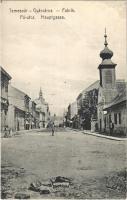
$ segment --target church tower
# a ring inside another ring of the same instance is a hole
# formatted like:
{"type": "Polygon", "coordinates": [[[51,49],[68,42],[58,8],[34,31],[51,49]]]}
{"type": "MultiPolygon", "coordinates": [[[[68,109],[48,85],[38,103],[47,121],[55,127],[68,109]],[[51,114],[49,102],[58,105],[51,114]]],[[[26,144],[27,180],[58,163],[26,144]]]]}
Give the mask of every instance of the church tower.
{"type": "Polygon", "coordinates": [[[100,83],[98,95],[98,123],[99,131],[102,132],[105,130],[106,124],[105,119],[105,115],[103,109],[106,104],[110,103],[117,94],[116,85],[116,75],[115,70],[116,64],[112,62],[111,57],[112,59],[113,53],[108,47],[108,44],[107,39],[106,28],[105,30],[105,34],[104,36],[105,40],[104,45],[105,45],[104,49],[100,52],[100,57],[102,58],[102,62],[101,63],[98,67],[100,76],[100,83]]]}
{"type": "Polygon", "coordinates": [[[40,87],[39,98],[40,99],[42,99],[42,89],[40,87]]]}
{"type": "Polygon", "coordinates": [[[44,100],[43,95],[41,87],[40,88],[39,95],[39,99],[41,103],[45,103],[45,98],[44,100]]]}
{"type": "Polygon", "coordinates": [[[116,64],[112,62],[111,57],[112,59],[113,53],[108,47],[108,44],[107,39],[106,28],[105,30],[105,36],[104,34],[105,40],[104,45],[105,45],[104,49],[100,52],[100,56],[102,59],[102,61],[98,68],[99,69],[100,79],[100,86],[104,92],[103,96],[105,99],[105,103],[109,103],[114,97],[115,95],[116,97],[116,75],[115,70],[116,64]]]}
{"type": "Polygon", "coordinates": [[[106,29],[105,30],[105,36],[104,34],[105,40],[105,44],[104,42],[105,48],[100,53],[100,57],[102,58],[102,62],[99,66],[98,69],[99,67],[100,75],[100,85],[104,88],[113,88],[115,87],[115,83],[116,79],[115,70],[116,64],[112,62],[111,57],[112,59],[113,53],[107,46],[108,46],[107,38],[106,29]]]}

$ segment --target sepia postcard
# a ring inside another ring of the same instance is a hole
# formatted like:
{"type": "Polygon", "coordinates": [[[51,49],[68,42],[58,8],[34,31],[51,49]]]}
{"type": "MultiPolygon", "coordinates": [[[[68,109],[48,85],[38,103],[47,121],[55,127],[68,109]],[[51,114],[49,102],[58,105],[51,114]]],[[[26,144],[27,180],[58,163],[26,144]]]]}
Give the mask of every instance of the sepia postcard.
{"type": "Polygon", "coordinates": [[[0,50],[1,112],[1,199],[126,199],[127,189],[126,169],[127,169],[126,154],[127,128],[127,60],[126,40],[127,30],[126,28],[127,18],[126,12],[127,8],[127,1],[105,1],[51,0],[35,0],[1,0],[0,5],[0,50]]]}

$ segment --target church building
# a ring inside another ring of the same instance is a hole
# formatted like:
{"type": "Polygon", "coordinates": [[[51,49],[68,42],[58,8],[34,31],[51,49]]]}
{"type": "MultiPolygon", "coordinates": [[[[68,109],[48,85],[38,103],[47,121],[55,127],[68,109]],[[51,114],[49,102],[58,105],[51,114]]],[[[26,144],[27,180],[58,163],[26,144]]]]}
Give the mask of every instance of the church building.
{"type": "Polygon", "coordinates": [[[50,119],[50,115],[49,108],[48,104],[43,97],[43,96],[41,88],[40,87],[39,98],[35,99],[36,107],[36,109],[39,113],[39,127],[42,128],[46,127],[48,122],[50,119]]]}
{"type": "MultiPolygon", "coordinates": [[[[107,118],[106,114],[107,116],[107,112],[106,108],[109,108],[109,104],[113,106],[114,99],[122,92],[122,94],[126,87],[125,81],[123,80],[116,80],[116,70],[115,72],[116,65],[111,59],[113,55],[113,52],[108,48],[107,35],[105,30],[105,36],[104,34],[105,40],[104,46],[105,44],[104,51],[103,49],[100,53],[100,57],[102,58],[102,61],[98,68],[99,69],[100,81],[98,97],[98,124],[99,132],[107,132],[107,129],[109,133],[110,131],[111,126],[110,124],[112,123],[114,127],[115,122],[114,115],[109,114],[107,118]]],[[[110,111],[111,112],[112,112],[111,108],[110,111]]],[[[119,116],[120,118],[120,113],[119,116]]],[[[108,110],[109,112],[109,109],[108,110]]]]}

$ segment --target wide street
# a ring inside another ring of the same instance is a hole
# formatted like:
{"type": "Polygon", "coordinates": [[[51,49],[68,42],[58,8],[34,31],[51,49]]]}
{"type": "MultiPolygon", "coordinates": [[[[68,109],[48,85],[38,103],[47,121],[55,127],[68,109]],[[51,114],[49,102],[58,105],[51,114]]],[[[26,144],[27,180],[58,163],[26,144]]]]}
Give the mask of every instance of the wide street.
{"type": "Polygon", "coordinates": [[[70,130],[62,129],[55,133],[55,136],[51,136],[51,133],[44,130],[39,132],[38,131],[24,132],[21,134],[8,138],[2,138],[1,150],[2,156],[2,179],[3,183],[2,188],[4,194],[8,190],[13,195],[17,192],[28,192],[31,196],[31,198],[83,198],[81,199],[90,198],[125,198],[125,192],[123,188],[114,187],[114,181],[112,177],[120,177],[120,184],[123,184],[123,176],[121,179],[121,174],[124,174],[126,165],[126,152],[125,141],[116,141],[97,137],[70,130]],[[69,178],[73,184],[68,188],[63,188],[63,190],[56,191],[46,195],[40,195],[39,193],[28,190],[31,182],[42,181],[47,181],[56,176],[63,176],[69,178]],[[110,184],[112,178],[112,186],[110,184]],[[17,176],[14,174],[17,173],[17,176]]]}

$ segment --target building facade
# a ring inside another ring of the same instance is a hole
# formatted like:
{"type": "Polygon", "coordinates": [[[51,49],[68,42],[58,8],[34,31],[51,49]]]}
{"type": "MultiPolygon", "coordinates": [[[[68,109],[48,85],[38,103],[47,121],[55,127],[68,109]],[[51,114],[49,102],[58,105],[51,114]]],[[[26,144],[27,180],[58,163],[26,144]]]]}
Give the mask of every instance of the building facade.
{"type": "Polygon", "coordinates": [[[98,124],[99,130],[100,132],[104,132],[104,113],[103,109],[105,104],[107,104],[112,101],[115,96],[117,95],[116,82],[116,77],[115,70],[116,64],[112,62],[111,57],[112,59],[113,53],[107,46],[108,46],[107,40],[107,36],[105,32],[104,38],[105,36],[105,44],[104,42],[105,48],[100,52],[100,56],[102,59],[102,61],[98,68],[99,70],[100,78],[100,82],[98,98],[98,124]]]}
{"type": "Polygon", "coordinates": [[[71,121],[73,119],[76,114],[77,116],[78,111],[77,106],[77,101],[76,101],[70,104],[70,115],[71,121]]]}
{"type": "Polygon", "coordinates": [[[39,94],[39,98],[35,99],[36,107],[36,109],[39,113],[39,127],[42,128],[46,127],[48,123],[50,120],[50,113],[48,104],[43,97],[41,88],[39,94]]]}
{"type": "Polygon", "coordinates": [[[104,46],[105,44],[104,51],[103,49],[100,53],[100,57],[102,58],[102,61],[98,68],[99,69],[100,79],[100,83],[98,97],[98,124],[99,132],[105,132],[109,133],[113,131],[111,130],[114,129],[116,133],[121,131],[120,130],[120,129],[124,132],[123,130],[126,130],[125,125],[125,115],[126,117],[125,111],[126,103],[125,99],[123,102],[122,97],[122,95],[119,95],[124,93],[124,96],[126,96],[125,93],[126,84],[124,80],[116,80],[116,72],[115,70],[116,64],[112,62],[111,57],[112,59],[113,53],[108,47],[107,38],[106,32],[104,36],[105,37],[105,41],[104,46]],[[118,98],[120,100],[117,102],[118,98]]]}
{"type": "Polygon", "coordinates": [[[9,96],[9,101],[8,118],[8,124],[9,128],[13,131],[26,130],[24,129],[28,130],[30,127],[30,116],[29,107],[30,97],[26,94],[20,90],[10,85],[9,86],[8,94],[9,96]]]}
{"type": "Polygon", "coordinates": [[[98,98],[99,82],[100,81],[96,81],[92,84],[81,93],[79,95],[77,98],[77,104],[79,119],[80,119],[79,121],[83,129],[87,130],[93,129],[93,124],[95,125],[97,122],[97,110],[98,98]]]}
{"type": "Polygon", "coordinates": [[[37,125],[37,121],[36,116],[37,118],[36,107],[36,103],[34,101],[30,100],[29,105],[30,119],[30,127],[31,129],[39,127],[37,125]]]}
{"type": "Polygon", "coordinates": [[[9,81],[11,80],[11,76],[1,67],[0,68],[0,73],[1,89],[1,132],[3,132],[8,125],[8,108],[9,104],[8,93],[8,89],[9,81]]]}
{"type": "Polygon", "coordinates": [[[38,112],[36,108],[36,128],[40,128],[39,124],[40,122],[40,115],[39,110],[38,112]]]}
{"type": "Polygon", "coordinates": [[[71,126],[70,125],[69,121],[72,121],[72,127],[74,127],[80,129],[81,127],[86,130],[90,130],[93,132],[98,131],[101,133],[105,132],[109,134],[122,135],[126,135],[127,131],[127,115],[126,117],[127,109],[127,84],[124,79],[120,79],[116,80],[116,64],[112,62],[111,57],[112,59],[113,53],[108,47],[107,37],[106,30],[104,36],[105,40],[104,44],[104,48],[100,53],[100,57],[102,58],[102,62],[101,63],[98,67],[99,71],[100,80],[95,82],[88,87],[79,94],[76,100],[77,100],[77,113],[72,120],[71,113],[72,113],[71,108],[71,104],[68,105],[66,116],[65,114],[65,119],[67,126],[71,126]]]}
{"type": "Polygon", "coordinates": [[[119,93],[113,100],[113,101],[108,104],[104,106],[104,122],[105,132],[108,134],[118,136],[127,136],[127,114],[126,116],[127,110],[127,87],[123,92],[119,93]],[[113,127],[112,125],[113,123],[113,127]]]}

